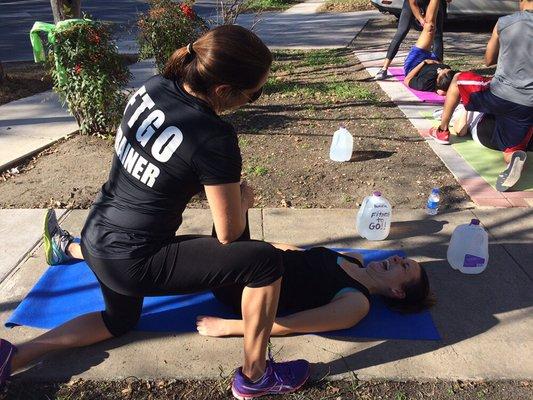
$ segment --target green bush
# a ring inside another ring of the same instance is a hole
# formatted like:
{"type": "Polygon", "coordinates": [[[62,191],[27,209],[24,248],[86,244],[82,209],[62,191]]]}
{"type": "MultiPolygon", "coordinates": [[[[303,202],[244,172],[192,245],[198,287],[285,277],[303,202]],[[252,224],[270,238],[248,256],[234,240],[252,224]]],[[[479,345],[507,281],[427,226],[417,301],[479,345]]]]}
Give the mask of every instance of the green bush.
{"type": "Polygon", "coordinates": [[[100,134],[107,135],[115,131],[121,119],[126,99],[122,91],[131,76],[128,69],[124,66],[110,35],[109,29],[101,23],[87,20],[78,24],[74,24],[60,30],[55,34],[56,42],[50,49],[50,67],[55,90],[75,118],[82,134],[100,134]]]}
{"type": "Polygon", "coordinates": [[[142,15],[138,22],[140,30],[139,38],[140,58],[155,58],[157,68],[161,73],[167,60],[175,50],[195,41],[198,37],[208,29],[206,23],[199,17],[195,13],[189,3],[175,3],[171,0],[150,0],[150,7],[146,14],[142,15]]]}

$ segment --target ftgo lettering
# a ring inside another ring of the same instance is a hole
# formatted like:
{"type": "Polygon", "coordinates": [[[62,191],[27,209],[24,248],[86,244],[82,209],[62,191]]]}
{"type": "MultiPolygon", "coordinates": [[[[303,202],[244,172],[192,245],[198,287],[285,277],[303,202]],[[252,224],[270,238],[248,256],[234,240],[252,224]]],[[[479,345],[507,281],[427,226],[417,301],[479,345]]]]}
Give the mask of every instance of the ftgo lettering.
{"type": "MultiPolygon", "coordinates": [[[[135,137],[136,141],[144,148],[149,141],[156,133],[157,137],[151,147],[150,152],[153,158],[159,162],[164,163],[168,161],[183,141],[183,134],[180,129],[175,126],[168,126],[161,132],[157,131],[163,124],[165,120],[165,114],[160,110],[156,109],[147,116],[140,125],[136,132],[135,137]]],[[[132,146],[124,135],[120,126],[116,134],[115,146],[115,152],[125,170],[133,177],[149,187],[153,187],[160,173],[160,168],[150,162],[140,155],[132,146]]],[[[127,123],[128,127],[132,128],[144,111],[153,109],[155,104],[146,91],[145,86],[143,86],[130,98],[123,115],[127,115],[131,108],[138,104],[127,123]]]]}

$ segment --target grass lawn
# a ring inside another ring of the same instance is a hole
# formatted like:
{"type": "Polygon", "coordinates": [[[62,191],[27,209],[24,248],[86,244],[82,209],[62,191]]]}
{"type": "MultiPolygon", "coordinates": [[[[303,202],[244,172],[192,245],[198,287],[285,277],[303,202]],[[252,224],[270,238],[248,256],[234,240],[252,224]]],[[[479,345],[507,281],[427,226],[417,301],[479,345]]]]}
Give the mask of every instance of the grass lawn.
{"type": "Polygon", "coordinates": [[[375,10],[375,7],[371,4],[370,0],[327,0],[321,8],[319,12],[349,12],[356,11],[375,10]]]}

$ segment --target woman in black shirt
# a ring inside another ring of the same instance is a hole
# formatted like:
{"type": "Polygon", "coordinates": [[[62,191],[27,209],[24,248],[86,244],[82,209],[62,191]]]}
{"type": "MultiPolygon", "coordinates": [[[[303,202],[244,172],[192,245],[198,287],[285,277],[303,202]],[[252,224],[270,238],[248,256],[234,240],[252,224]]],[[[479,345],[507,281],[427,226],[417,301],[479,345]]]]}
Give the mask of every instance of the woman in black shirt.
{"type": "MultiPolygon", "coordinates": [[[[284,265],[284,272],[278,309],[278,315],[272,328],[272,335],[285,335],[299,333],[315,333],[349,328],[356,324],[368,314],[372,294],[382,295],[390,307],[401,312],[418,312],[430,307],[433,303],[426,271],[414,259],[393,256],[384,260],[371,262],[363,269],[361,254],[354,253],[342,254],[327,248],[319,247],[304,250],[288,245],[274,244],[282,254],[284,265]]],[[[243,322],[238,319],[224,319],[211,316],[199,316],[197,320],[197,328],[200,334],[208,336],[237,336],[243,334],[243,322]]],[[[215,297],[238,313],[243,287],[238,285],[231,285],[212,290],[215,297]]]]}
{"type": "Polygon", "coordinates": [[[242,308],[244,323],[244,365],[234,373],[233,394],[240,398],[294,391],[309,377],[309,364],[303,360],[279,364],[264,359],[278,301],[283,268],[280,254],[268,242],[250,241],[246,231],[247,209],[253,207],[253,190],[241,182],[241,157],[236,134],[232,126],[218,117],[222,111],[240,107],[258,98],[267,79],[272,59],[271,53],[255,34],[234,24],[213,29],[194,42],[178,50],[169,58],[163,73],[150,79],[130,98],[116,136],[113,161],[109,177],[92,207],[82,232],[81,247],[73,244],[70,235],[59,228],[53,212],[48,212],[45,224],[45,246],[49,264],[58,264],[70,258],[84,258],[98,279],[104,296],[105,310],[80,316],[16,348],[6,341],[0,341],[0,387],[11,372],[52,351],[87,345],[124,334],[135,326],[141,314],[143,297],[191,293],[235,283],[244,285],[242,308]],[[212,214],[216,237],[175,237],[186,205],[200,190],[205,192],[212,214]],[[289,375],[279,372],[279,368],[291,371],[289,375]]]}

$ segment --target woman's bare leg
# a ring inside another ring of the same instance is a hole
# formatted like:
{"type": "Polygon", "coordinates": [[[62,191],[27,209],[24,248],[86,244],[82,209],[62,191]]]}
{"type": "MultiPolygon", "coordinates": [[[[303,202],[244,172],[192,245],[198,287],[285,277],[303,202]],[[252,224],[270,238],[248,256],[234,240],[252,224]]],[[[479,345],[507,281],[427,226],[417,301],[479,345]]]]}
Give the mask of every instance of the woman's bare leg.
{"type": "Polygon", "coordinates": [[[11,370],[14,371],[25,367],[34,361],[47,354],[53,351],[85,346],[100,342],[112,337],[112,335],[105,326],[100,312],[93,312],[73,319],[27,342],[17,345],[17,350],[12,359],[11,370]]]}
{"type": "Polygon", "coordinates": [[[243,291],[241,305],[244,329],[244,363],[242,368],[243,374],[251,380],[255,380],[261,377],[265,371],[266,365],[265,355],[278,305],[279,294],[281,286],[281,278],[268,286],[255,288],[245,287],[243,291]]]}

